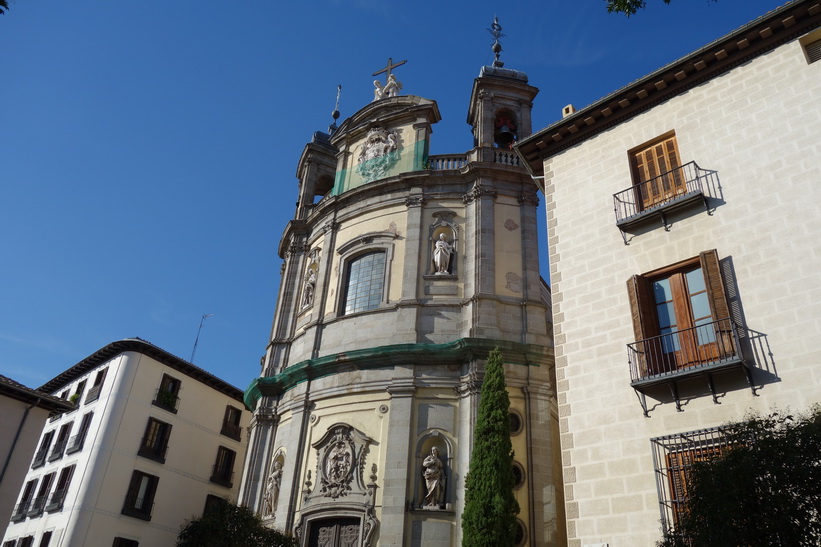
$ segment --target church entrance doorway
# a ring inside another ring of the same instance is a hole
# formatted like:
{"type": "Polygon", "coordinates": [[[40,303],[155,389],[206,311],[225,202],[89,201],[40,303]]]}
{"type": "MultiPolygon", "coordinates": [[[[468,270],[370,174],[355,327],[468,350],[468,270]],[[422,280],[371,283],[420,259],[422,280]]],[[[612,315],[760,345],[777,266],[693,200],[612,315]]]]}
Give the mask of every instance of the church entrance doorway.
{"type": "Polygon", "coordinates": [[[358,547],[360,538],[361,519],[348,517],[346,518],[330,518],[315,520],[310,524],[310,530],[308,536],[308,547],[358,547]]]}

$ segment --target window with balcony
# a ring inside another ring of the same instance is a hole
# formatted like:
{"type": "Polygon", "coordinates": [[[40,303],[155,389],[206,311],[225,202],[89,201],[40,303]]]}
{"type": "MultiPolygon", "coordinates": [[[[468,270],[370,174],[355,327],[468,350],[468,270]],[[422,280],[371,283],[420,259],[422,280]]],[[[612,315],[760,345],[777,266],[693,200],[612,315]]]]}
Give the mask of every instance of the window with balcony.
{"type": "Polygon", "coordinates": [[[16,540],[10,540],[3,543],[3,547],[15,547],[16,545],[16,540]]]}
{"type": "Polygon", "coordinates": [[[676,381],[695,375],[706,375],[715,400],[716,395],[712,385],[710,373],[742,365],[751,384],[750,372],[739,353],[739,334],[737,325],[731,319],[717,252],[713,250],[702,253],[697,257],[646,274],[633,276],[628,282],[628,291],[636,341],[627,345],[632,387],[640,391],[664,382],[670,385],[679,408],[680,404],[675,385],[676,381]]]}
{"type": "Polygon", "coordinates": [[[70,433],[73,422],[71,422],[62,425],[57,436],[54,446],[48,458],[49,462],[55,461],[62,458],[69,440],[70,433]]]}
{"type": "Polygon", "coordinates": [[[153,404],[166,410],[176,413],[177,411],[179,399],[178,395],[180,390],[181,384],[179,380],[168,375],[164,374],[162,378],[160,386],[157,391],[153,404]]]}
{"type": "Polygon", "coordinates": [[[238,441],[241,439],[241,429],[240,425],[242,413],[241,410],[232,406],[228,405],[225,412],[221,429],[221,434],[238,441]]]}
{"type": "Polygon", "coordinates": [[[42,515],[47,502],[50,489],[56,473],[49,473],[42,478],[39,489],[36,496],[32,499],[27,512],[27,516],[34,518],[42,515]]]}
{"type": "Polygon", "coordinates": [[[18,522],[25,520],[28,509],[35,495],[38,479],[34,479],[27,482],[24,488],[19,502],[14,508],[11,519],[12,522],[18,522]]]}
{"type": "Polygon", "coordinates": [[[88,412],[83,417],[77,434],[70,438],[66,452],[68,454],[72,454],[82,450],[86,436],[90,427],[91,421],[93,416],[93,412],[88,412]]]}
{"type": "Polygon", "coordinates": [[[230,488],[233,486],[233,470],[236,453],[234,451],[220,445],[210,481],[230,488]]]}
{"type": "Polygon", "coordinates": [[[85,401],[86,404],[95,401],[99,399],[100,393],[108,370],[109,369],[105,368],[97,372],[92,386],[89,390],[86,396],[85,401]]]}
{"type": "Polygon", "coordinates": [[[82,396],[85,390],[86,384],[86,380],[82,380],[78,385],[74,393],[69,397],[69,401],[73,404],[78,406],[81,404],[82,396]]]}
{"type": "Polygon", "coordinates": [[[53,533],[52,531],[48,531],[43,533],[39,542],[38,547],[49,547],[53,533]]]}
{"type": "Polygon", "coordinates": [[[383,300],[386,265],[386,253],[381,251],[365,253],[353,259],[348,264],[346,270],[342,311],[344,315],[378,308],[383,300]]]}
{"type": "Polygon", "coordinates": [[[681,519],[686,513],[687,509],[689,477],[694,464],[710,460],[719,455],[728,447],[723,434],[719,427],[697,431],[677,434],[651,439],[662,519],[663,530],[674,535],[681,519]]]}
{"type": "Polygon", "coordinates": [[[150,417],[137,455],[164,463],[169,439],[172,426],[150,417]]]}
{"type": "Polygon", "coordinates": [[[660,219],[665,229],[669,229],[667,215],[676,210],[700,203],[708,211],[708,198],[718,198],[720,193],[717,172],[703,169],[695,162],[682,163],[677,144],[675,133],[671,131],[628,152],[633,182],[631,186],[614,194],[614,208],[616,215],[616,224],[623,232],[652,219],[660,219]]]}
{"type": "Polygon", "coordinates": [[[133,473],[122,511],[122,514],[149,521],[151,517],[152,510],[159,477],[151,475],[135,470],[133,473]]]}
{"type": "Polygon", "coordinates": [[[44,435],[34,457],[31,468],[34,469],[38,468],[44,465],[55,433],[55,431],[53,430],[44,434],[44,435]]]}
{"type": "Polygon", "coordinates": [[[55,512],[62,509],[75,468],[75,464],[62,469],[56,483],[54,491],[51,495],[45,508],[46,512],[55,512]]]}
{"type": "Polygon", "coordinates": [[[17,546],[20,547],[33,547],[34,537],[32,536],[25,536],[27,537],[20,538],[18,541],[17,546]]]}

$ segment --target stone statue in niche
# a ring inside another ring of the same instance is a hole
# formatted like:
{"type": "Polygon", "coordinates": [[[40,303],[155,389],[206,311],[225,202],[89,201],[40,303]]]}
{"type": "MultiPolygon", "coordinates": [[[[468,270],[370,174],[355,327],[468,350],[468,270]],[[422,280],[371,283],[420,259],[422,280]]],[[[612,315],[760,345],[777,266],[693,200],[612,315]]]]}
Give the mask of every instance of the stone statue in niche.
{"type": "Polygon", "coordinates": [[[435,272],[436,275],[446,275],[450,273],[450,267],[451,257],[453,253],[453,246],[447,241],[444,233],[440,233],[439,237],[434,244],[433,255],[433,260],[435,272]]]}
{"type": "Polygon", "coordinates": [[[316,271],[313,264],[307,269],[306,276],[303,292],[302,308],[310,307],[313,303],[317,276],[316,275],[316,271]]]}
{"type": "Polygon", "coordinates": [[[274,514],[276,508],[277,500],[281,484],[282,468],[282,463],[278,460],[274,462],[272,471],[267,480],[266,487],[266,491],[263,500],[263,509],[262,513],[263,517],[270,516],[274,514]]]}
{"type": "Polygon", "coordinates": [[[430,454],[423,460],[423,475],[425,482],[426,493],[424,499],[423,507],[428,508],[441,508],[444,504],[445,482],[444,468],[443,463],[439,457],[439,449],[435,446],[431,448],[430,454]]]}

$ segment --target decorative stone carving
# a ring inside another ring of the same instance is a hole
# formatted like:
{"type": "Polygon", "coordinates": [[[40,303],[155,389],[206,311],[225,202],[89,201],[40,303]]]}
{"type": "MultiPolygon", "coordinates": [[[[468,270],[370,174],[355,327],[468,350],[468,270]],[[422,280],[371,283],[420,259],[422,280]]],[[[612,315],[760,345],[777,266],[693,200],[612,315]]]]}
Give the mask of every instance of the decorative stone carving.
{"type": "Polygon", "coordinates": [[[396,131],[388,131],[379,126],[369,129],[365,142],[362,146],[358,158],[358,164],[355,171],[368,182],[384,177],[385,173],[397,163],[399,158],[398,142],[399,138],[396,131]]]}
{"type": "Polygon", "coordinates": [[[435,446],[431,448],[430,454],[423,460],[422,466],[426,492],[424,499],[423,508],[429,508],[438,509],[444,507],[445,482],[444,466],[439,456],[439,449],[435,446]]]}
{"type": "Polygon", "coordinates": [[[394,74],[390,74],[384,87],[381,84],[378,80],[374,80],[374,101],[376,101],[385,98],[396,97],[403,87],[394,74]]]}
{"type": "Polygon", "coordinates": [[[336,499],[355,493],[367,494],[363,476],[365,457],[372,440],[354,428],[344,423],[338,423],[331,426],[322,438],[312,445],[317,451],[317,489],[308,496],[308,501],[312,501],[318,497],[336,499]]]}
{"type": "Polygon", "coordinates": [[[450,211],[437,211],[432,214],[437,218],[436,222],[430,226],[431,255],[430,270],[433,275],[440,276],[451,276],[456,275],[456,262],[459,227],[452,221],[456,213],[450,211]]]}
{"type": "Polygon", "coordinates": [[[467,193],[463,197],[463,202],[466,204],[472,203],[474,201],[482,197],[487,196],[492,197],[494,200],[497,196],[498,192],[489,188],[476,185],[467,193]]]}

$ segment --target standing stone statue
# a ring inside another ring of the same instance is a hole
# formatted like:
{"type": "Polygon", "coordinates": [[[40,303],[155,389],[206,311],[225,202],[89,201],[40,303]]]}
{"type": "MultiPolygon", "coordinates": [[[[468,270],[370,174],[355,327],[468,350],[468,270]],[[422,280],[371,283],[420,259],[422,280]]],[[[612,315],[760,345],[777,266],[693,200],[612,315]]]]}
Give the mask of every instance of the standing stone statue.
{"type": "Polygon", "coordinates": [[[439,237],[435,244],[433,252],[433,260],[435,268],[435,273],[438,275],[448,274],[451,257],[453,249],[452,245],[446,241],[444,232],[439,237]]]}
{"type": "Polygon", "coordinates": [[[275,461],[272,471],[267,480],[266,491],[263,501],[263,516],[269,516],[273,515],[276,508],[277,499],[281,483],[282,469],[282,465],[280,461],[275,461]]]}
{"type": "Polygon", "coordinates": [[[383,98],[396,97],[399,93],[402,88],[402,84],[398,82],[394,74],[390,74],[386,83],[383,89],[382,94],[383,98]]]}
{"type": "Polygon", "coordinates": [[[443,464],[439,456],[439,451],[437,447],[432,447],[430,453],[423,461],[423,475],[426,485],[426,494],[424,500],[423,507],[439,508],[443,505],[445,488],[445,478],[443,468],[443,464]]]}
{"type": "Polygon", "coordinates": [[[316,272],[313,267],[309,267],[307,272],[303,294],[302,308],[307,308],[313,304],[316,281],[316,272]]]}

